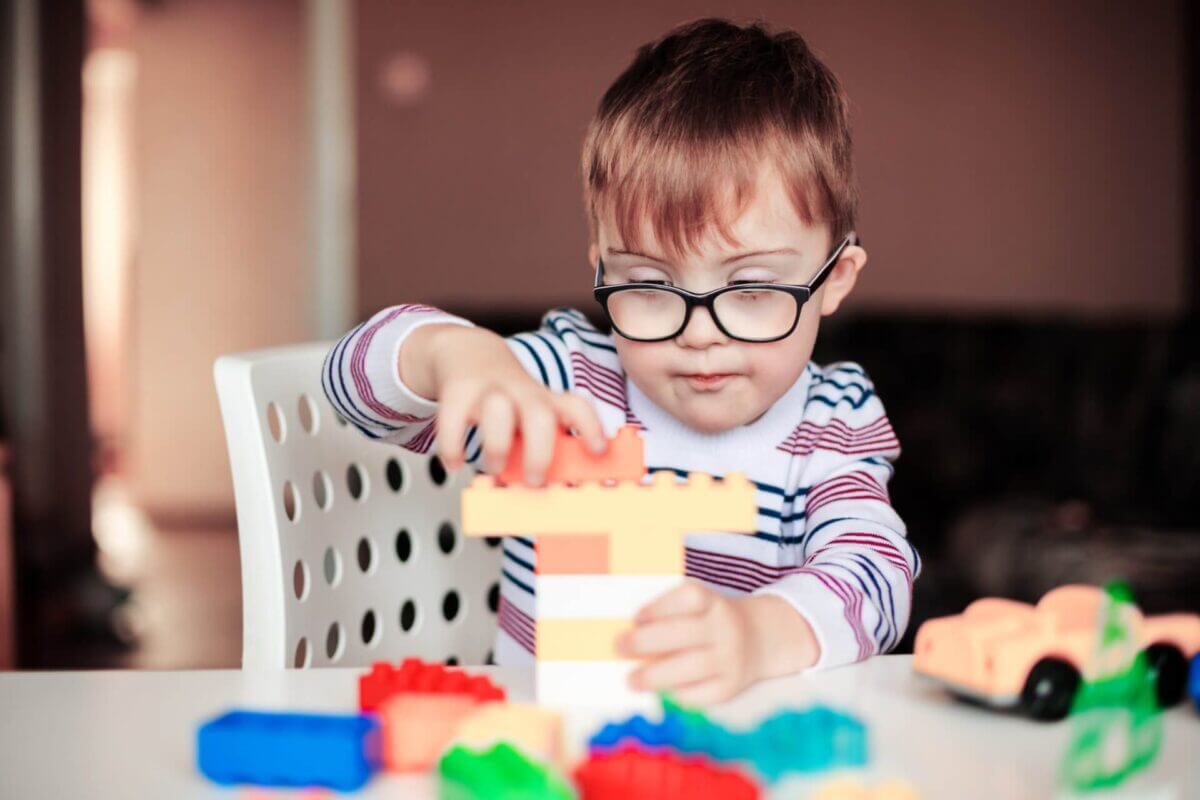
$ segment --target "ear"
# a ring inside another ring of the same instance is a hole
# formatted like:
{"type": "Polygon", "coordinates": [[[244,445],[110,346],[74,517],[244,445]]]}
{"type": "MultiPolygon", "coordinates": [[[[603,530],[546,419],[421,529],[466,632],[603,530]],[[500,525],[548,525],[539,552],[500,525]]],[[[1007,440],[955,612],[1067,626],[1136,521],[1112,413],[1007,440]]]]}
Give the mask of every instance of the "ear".
{"type": "Polygon", "coordinates": [[[844,249],[838,262],[834,266],[819,291],[820,312],[822,316],[828,316],[836,312],[843,301],[850,293],[855,285],[859,274],[866,264],[868,259],[867,252],[861,246],[851,245],[844,249]]]}
{"type": "Polygon", "coordinates": [[[596,269],[599,256],[599,252],[598,245],[593,241],[589,246],[587,252],[587,257],[590,268],[594,271],[596,269]]]}

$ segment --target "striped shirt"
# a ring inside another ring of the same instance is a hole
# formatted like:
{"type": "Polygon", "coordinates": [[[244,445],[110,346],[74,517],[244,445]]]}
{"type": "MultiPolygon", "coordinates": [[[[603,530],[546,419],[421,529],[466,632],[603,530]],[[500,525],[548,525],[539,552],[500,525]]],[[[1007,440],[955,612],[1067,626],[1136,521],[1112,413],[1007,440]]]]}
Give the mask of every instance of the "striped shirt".
{"type": "MultiPolygon", "coordinates": [[[[690,533],[686,538],[685,574],[726,595],[769,594],[783,598],[809,621],[820,646],[819,668],[863,660],[897,645],[909,620],[913,579],[920,570],[920,559],[906,537],[905,525],[890,504],[887,487],[900,446],[871,382],[859,365],[844,362],[822,367],[810,362],[796,381],[758,420],[718,434],[697,433],[654,404],[624,373],[610,335],[595,329],[577,309],[548,311],[538,330],[507,338],[509,348],[530,375],[553,391],[576,393],[592,403],[608,436],[627,423],[640,427],[649,470],[745,474],[756,487],[757,529],[752,535],[690,533]]],[[[383,310],[341,338],[324,363],[323,386],[334,407],[364,434],[423,454],[434,444],[436,404],[413,393],[398,377],[398,353],[407,333],[428,323],[472,324],[428,306],[402,305],[383,310]]],[[[498,639],[495,652],[498,663],[528,662],[534,646],[536,552],[532,539],[514,536],[504,538],[498,639]]],[[[480,464],[481,444],[473,428],[465,441],[468,462],[480,464]]]]}

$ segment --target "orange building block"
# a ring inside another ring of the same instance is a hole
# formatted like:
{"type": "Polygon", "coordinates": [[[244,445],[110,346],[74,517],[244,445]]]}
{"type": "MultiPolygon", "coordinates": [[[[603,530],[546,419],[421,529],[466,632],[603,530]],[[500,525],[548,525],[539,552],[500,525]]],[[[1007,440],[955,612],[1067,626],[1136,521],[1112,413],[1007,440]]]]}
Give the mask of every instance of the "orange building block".
{"type": "Polygon", "coordinates": [[[459,724],[453,741],[478,750],[485,749],[498,742],[507,742],[525,753],[552,765],[558,765],[563,761],[562,742],[562,718],[558,712],[532,704],[488,703],[475,707],[459,724]]]}
{"type": "MultiPolygon", "coordinates": [[[[547,484],[613,480],[639,480],[645,473],[643,442],[634,426],[626,425],[619,429],[616,436],[609,441],[606,453],[597,457],[588,451],[582,438],[560,431],[556,439],[553,453],[546,476],[547,484]]],[[[524,476],[524,451],[522,438],[517,433],[511,446],[507,463],[497,477],[500,483],[514,485],[522,483],[524,476]]]]}
{"type": "Polygon", "coordinates": [[[418,693],[403,693],[386,700],[377,711],[382,727],[382,756],[385,769],[399,772],[432,770],[446,747],[452,740],[461,721],[480,705],[476,698],[466,695],[418,693]]]}
{"type": "Polygon", "coordinates": [[[563,537],[547,536],[540,538],[536,543],[536,572],[540,574],[606,574],[610,572],[609,543],[608,536],[600,534],[563,537]]]}

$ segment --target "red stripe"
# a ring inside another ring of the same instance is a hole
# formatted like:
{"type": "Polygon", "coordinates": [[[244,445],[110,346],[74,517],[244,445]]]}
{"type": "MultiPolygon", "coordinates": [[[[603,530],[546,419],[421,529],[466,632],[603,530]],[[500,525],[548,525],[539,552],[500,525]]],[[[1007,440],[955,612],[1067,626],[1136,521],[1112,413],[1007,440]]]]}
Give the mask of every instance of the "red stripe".
{"type": "Polygon", "coordinates": [[[570,352],[572,364],[578,371],[587,372],[599,382],[605,384],[616,393],[623,396],[625,392],[625,381],[622,375],[618,372],[595,362],[578,352],[570,352]]]}
{"type": "Polygon", "coordinates": [[[388,420],[408,424],[426,420],[430,417],[421,417],[399,412],[383,403],[375,395],[365,372],[365,358],[371,342],[378,331],[403,313],[413,312],[417,313],[434,312],[438,310],[425,306],[403,305],[394,308],[383,318],[377,321],[361,333],[354,345],[350,366],[351,377],[361,400],[371,410],[381,417],[388,420]]]}
{"type": "Polygon", "coordinates": [[[806,515],[811,518],[818,509],[835,502],[854,500],[862,500],[887,503],[888,501],[886,497],[882,497],[876,493],[865,492],[860,490],[852,490],[832,495],[824,498],[814,503],[806,504],[806,515]]]}
{"type": "Polygon", "coordinates": [[[435,422],[431,421],[410,439],[401,445],[402,447],[416,453],[421,454],[427,453],[435,436],[435,422]]]}
{"type": "Polygon", "coordinates": [[[822,482],[811,488],[807,496],[807,502],[811,503],[812,501],[823,498],[826,493],[846,487],[859,487],[865,490],[875,492],[886,498],[886,493],[882,486],[862,472],[853,472],[822,482]]]}
{"type": "Polygon", "coordinates": [[[823,571],[805,566],[802,574],[810,574],[817,578],[823,585],[842,600],[844,611],[844,616],[854,633],[858,648],[857,661],[861,661],[868,657],[872,649],[869,638],[862,625],[861,616],[861,595],[852,588],[839,579],[823,571]]]}
{"type": "Polygon", "coordinates": [[[623,397],[615,397],[610,394],[605,389],[595,386],[591,383],[591,379],[577,373],[575,382],[577,386],[588,391],[598,399],[622,410],[626,408],[626,404],[623,397]]]}
{"type": "Polygon", "coordinates": [[[814,558],[820,553],[830,549],[836,544],[856,544],[865,546],[873,550],[903,571],[907,579],[911,582],[912,578],[912,569],[901,551],[892,542],[881,536],[863,532],[852,532],[838,535],[811,554],[810,558],[814,558]]]}

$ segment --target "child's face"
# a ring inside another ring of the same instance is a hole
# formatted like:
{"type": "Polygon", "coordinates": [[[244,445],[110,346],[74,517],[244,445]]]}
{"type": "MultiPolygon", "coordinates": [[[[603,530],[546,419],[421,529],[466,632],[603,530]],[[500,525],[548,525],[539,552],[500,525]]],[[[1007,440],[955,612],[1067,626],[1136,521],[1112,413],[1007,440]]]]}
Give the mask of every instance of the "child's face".
{"type": "MultiPolygon", "coordinates": [[[[635,385],[656,404],[693,429],[710,434],[724,431],[755,421],[794,384],[810,359],[821,316],[833,313],[853,287],[858,273],[866,263],[866,252],[859,246],[848,246],[822,286],[805,304],[793,333],[780,341],[753,344],[729,338],[717,327],[707,309],[695,307],[686,328],[674,339],[657,342],[637,342],[614,333],[614,341],[622,366],[635,385]]],[[[607,220],[598,220],[597,240],[588,251],[593,269],[599,256],[603,258],[605,284],[639,281],[667,281],[676,286],[700,294],[737,281],[807,284],[839,242],[832,242],[826,225],[806,225],[795,212],[783,185],[770,169],[761,171],[754,196],[730,228],[737,245],[725,241],[715,229],[682,261],[670,261],[647,225],[644,229],[640,253],[629,253],[607,220]]]]}

